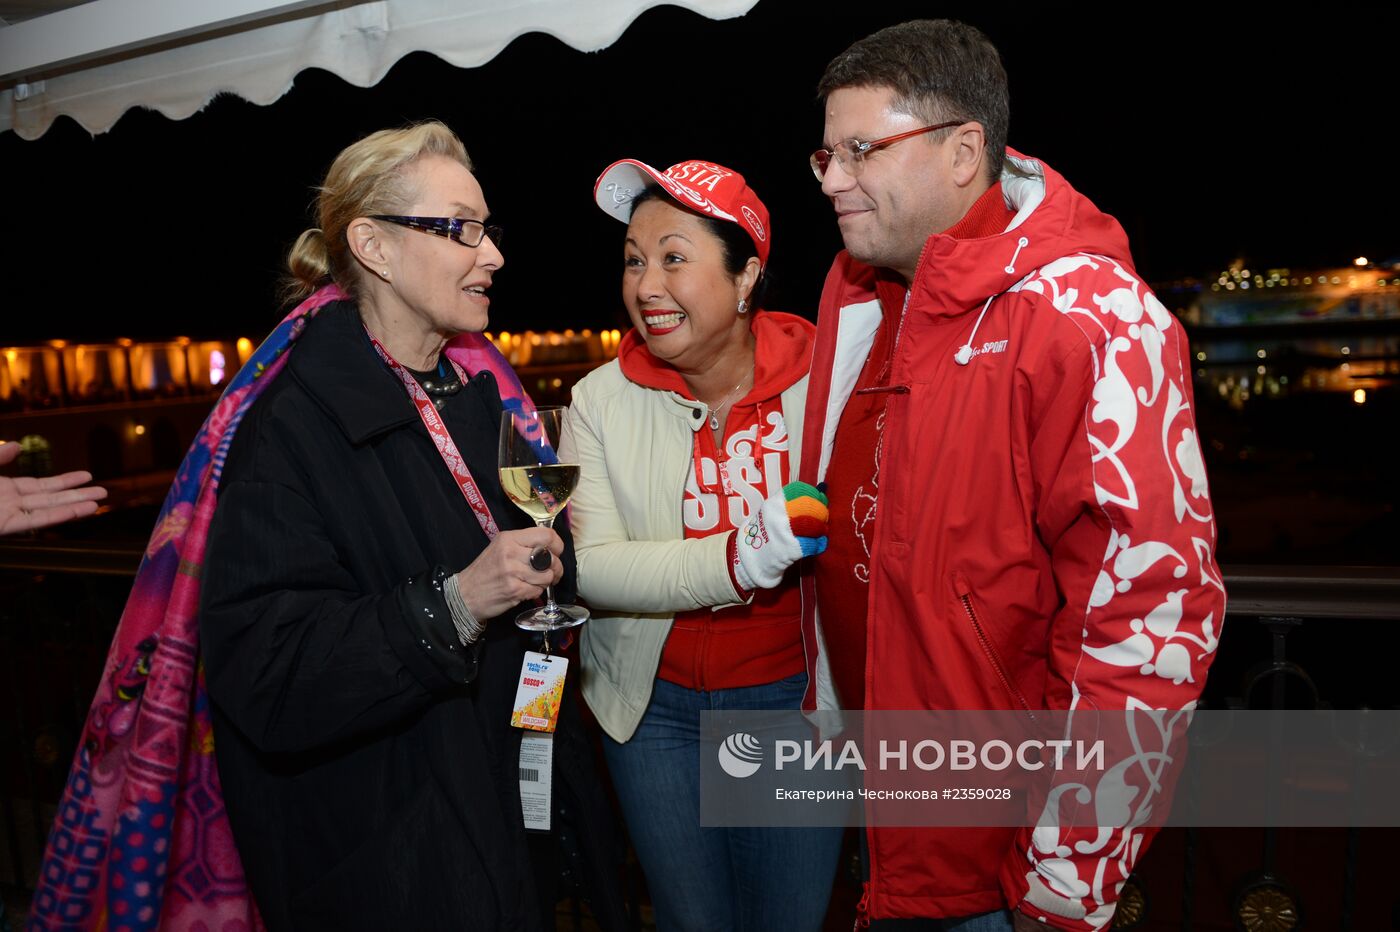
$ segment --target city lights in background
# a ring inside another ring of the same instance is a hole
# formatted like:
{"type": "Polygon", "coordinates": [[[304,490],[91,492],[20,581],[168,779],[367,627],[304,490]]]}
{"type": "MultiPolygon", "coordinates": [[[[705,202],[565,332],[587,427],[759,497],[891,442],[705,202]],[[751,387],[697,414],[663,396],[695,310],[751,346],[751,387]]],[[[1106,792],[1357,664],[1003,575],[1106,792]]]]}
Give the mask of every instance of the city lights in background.
{"type": "Polygon", "coordinates": [[[487,332],[482,335],[492,342],[512,366],[553,365],[564,363],[575,363],[586,359],[602,363],[615,356],[623,333],[616,329],[597,331],[567,329],[561,332],[537,332],[530,330],[519,333],[504,331],[497,333],[487,332]]]}
{"type": "MultiPolygon", "coordinates": [[[[186,335],[165,340],[139,341],[124,336],[105,343],[77,343],[66,340],[50,340],[30,346],[0,346],[0,409],[39,409],[85,404],[112,404],[158,398],[195,397],[223,390],[257,349],[250,337],[224,340],[201,340],[186,335]]],[[[542,390],[562,391],[586,371],[615,357],[623,335],[621,330],[570,330],[485,334],[515,368],[550,368],[542,390]]],[[[129,441],[136,437],[129,422],[120,429],[129,441]]]]}
{"type": "MultiPolygon", "coordinates": [[[[1295,288],[1344,284],[1344,278],[1338,274],[1299,274],[1288,268],[1269,269],[1262,272],[1241,268],[1230,268],[1207,279],[1211,292],[1255,291],[1277,288],[1295,288]]],[[[1350,288],[1381,288],[1400,283],[1400,279],[1386,279],[1386,266],[1373,264],[1367,257],[1356,257],[1350,267],[1332,270],[1336,272],[1346,271],[1350,274],[1345,283],[1350,288]]]]}

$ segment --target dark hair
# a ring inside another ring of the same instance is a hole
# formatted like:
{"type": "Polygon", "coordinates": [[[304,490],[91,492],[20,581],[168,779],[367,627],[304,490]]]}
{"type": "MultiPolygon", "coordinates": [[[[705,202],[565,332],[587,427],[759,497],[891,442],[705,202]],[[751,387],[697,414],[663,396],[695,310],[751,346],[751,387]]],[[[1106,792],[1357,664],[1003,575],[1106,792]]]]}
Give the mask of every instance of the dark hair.
{"type": "MultiPolygon", "coordinates": [[[[757,257],[758,251],[752,239],[739,224],[691,210],[665,193],[657,185],[648,185],[633,198],[632,205],[633,211],[648,201],[660,201],[696,216],[721,243],[724,266],[729,275],[738,276],[745,268],[749,259],[757,257]]],[[[756,311],[762,308],[768,284],[768,273],[764,268],[753,286],[747,299],[749,309],[756,311]]]]}
{"type": "Polygon", "coordinates": [[[834,91],[848,87],[888,87],[896,93],[896,106],[933,124],[953,119],[980,122],[984,128],[990,180],[996,181],[1003,167],[1009,120],[1009,96],[1006,74],[997,51],[988,38],[976,28],[955,20],[914,20],[882,29],[854,43],[829,63],[818,85],[818,95],[823,101],[834,91]]]}

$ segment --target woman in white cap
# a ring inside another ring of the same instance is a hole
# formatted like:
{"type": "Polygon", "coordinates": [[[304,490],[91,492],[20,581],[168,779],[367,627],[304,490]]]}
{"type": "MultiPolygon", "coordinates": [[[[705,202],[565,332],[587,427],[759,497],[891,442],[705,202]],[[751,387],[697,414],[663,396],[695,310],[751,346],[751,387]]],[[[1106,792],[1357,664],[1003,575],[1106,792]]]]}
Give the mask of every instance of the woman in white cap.
{"type": "Polygon", "coordinates": [[[650,891],[659,930],[818,929],[825,912],[840,841],[840,829],[702,828],[699,820],[700,714],[703,710],[797,710],[807,686],[800,621],[801,597],[793,564],[825,547],[826,501],[816,489],[787,483],[797,473],[801,425],[814,327],[799,317],[760,309],[771,240],[768,211],[738,172],[709,162],[691,159],[663,171],[626,159],[605,169],[594,190],[602,210],[628,224],[623,253],[622,297],[633,326],[620,345],[618,358],[577,383],[562,455],[576,457],[582,472],[570,513],[578,557],[578,591],[595,612],[582,637],[583,693],[604,730],[605,754],[650,891]]]}

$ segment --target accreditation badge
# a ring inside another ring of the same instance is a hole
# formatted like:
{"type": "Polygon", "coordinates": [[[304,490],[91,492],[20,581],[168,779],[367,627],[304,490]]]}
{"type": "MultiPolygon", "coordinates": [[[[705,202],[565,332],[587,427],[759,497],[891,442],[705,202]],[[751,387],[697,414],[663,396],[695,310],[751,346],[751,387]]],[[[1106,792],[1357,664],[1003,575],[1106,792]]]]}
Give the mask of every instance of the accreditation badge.
{"type": "Polygon", "coordinates": [[[525,653],[511,717],[511,725],[531,731],[552,733],[556,728],[568,663],[567,658],[531,651],[525,653]]]}

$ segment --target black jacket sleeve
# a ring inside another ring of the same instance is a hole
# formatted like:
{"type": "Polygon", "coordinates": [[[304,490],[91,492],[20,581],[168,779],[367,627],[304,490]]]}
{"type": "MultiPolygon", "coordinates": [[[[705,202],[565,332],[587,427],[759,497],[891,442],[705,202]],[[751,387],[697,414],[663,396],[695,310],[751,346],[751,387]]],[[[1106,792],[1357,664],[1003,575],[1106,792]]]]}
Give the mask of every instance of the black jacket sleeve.
{"type": "Polygon", "coordinates": [[[476,653],[459,645],[439,583],[444,571],[431,568],[383,593],[363,594],[351,573],[339,560],[316,507],[296,489],[279,482],[236,480],[222,489],[204,563],[206,576],[202,597],[201,637],[209,696],[249,740],[262,751],[300,751],[389,727],[426,707],[436,693],[466,684],[475,673],[476,653]]]}

